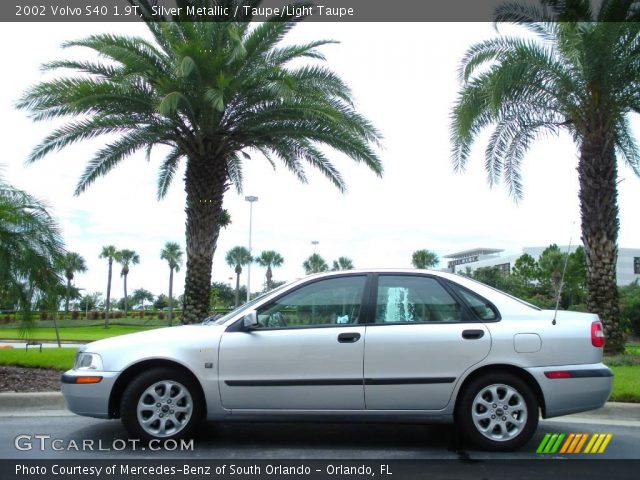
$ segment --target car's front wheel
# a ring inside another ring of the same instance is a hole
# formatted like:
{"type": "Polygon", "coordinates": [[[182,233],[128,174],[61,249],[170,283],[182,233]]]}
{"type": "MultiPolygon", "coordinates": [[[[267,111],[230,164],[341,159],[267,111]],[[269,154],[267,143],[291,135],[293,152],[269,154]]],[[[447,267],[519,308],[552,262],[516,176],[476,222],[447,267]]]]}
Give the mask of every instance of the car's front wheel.
{"type": "Polygon", "coordinates": [[[195,381],[178,370],[170,368],[156,368],[142,373],[133,379],[123,393],[121,404],[121,416],[124,426],[132,437],[148,441],[154,439],[171,439],[191,436],[202,416],[203,402],[201,398],[200,391],[195,381]]]}
{"type": "Polygon", "coordinates": [[[483,375],[471,381],[465,388],[460,399],[456,412],[456,422],[465,437],[481,448],[494,451],[509,451],[517,449],[529,441],[537,428],[539,411],[537,399],[528,384],[517,376],[507,373],[496,373],[483,375]]]}

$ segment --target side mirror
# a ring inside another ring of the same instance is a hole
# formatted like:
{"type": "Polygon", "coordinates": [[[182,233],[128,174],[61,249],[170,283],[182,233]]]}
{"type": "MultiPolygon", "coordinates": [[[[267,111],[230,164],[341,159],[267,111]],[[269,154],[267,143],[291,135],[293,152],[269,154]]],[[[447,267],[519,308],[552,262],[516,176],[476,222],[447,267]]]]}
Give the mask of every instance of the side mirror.
{"type": "Polygon", "coordinates": [[[258,321],[257,314],[255,310],[253,310],[243,317],[243,326],[246,331],[250,331],[254,329],[258,326],[258,321]]]}

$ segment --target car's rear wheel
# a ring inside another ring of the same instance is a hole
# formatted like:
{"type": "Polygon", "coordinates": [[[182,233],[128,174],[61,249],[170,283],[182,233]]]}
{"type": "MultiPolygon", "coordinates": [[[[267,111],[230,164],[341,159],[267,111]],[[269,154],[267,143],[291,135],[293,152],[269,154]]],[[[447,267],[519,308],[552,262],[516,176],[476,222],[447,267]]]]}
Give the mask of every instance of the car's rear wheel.
{"type": "Polygon", "coordinates": [[[182,438],[191,435],[202,417],[203,402],[201,398],[200,391],[194,380],[177,369],[167,368],[157,368],[142,373],[133,379],[123,393],[121,404],[121,416],[124,426],[132,437],[145,440],[182,438]]]}
{"type": "Polygon", "coordinates": [[[473,380],[465,388],[460,399],[456,412],[456,422],[465,437],[481,448],[494,451],[509,451],[517,449],[529,441],[537,428],[539,411],[537,399],[528,384],[517,376],[508,373],[485,374],[473,380]]]}

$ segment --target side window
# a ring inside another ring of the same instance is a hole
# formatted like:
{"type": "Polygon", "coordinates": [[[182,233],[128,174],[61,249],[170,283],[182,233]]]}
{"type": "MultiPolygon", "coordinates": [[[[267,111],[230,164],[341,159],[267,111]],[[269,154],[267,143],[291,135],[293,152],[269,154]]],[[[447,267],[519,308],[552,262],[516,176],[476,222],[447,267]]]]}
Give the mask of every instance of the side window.
{"type": "Polygon", "coordinates": [[[417,276],[387,275],[380,275],[378,283],[377,302],[375,323],[428,322],[462,321],[462,308],[450,294],[434,278],[417,276]]]}
{"type": "Polygon", "coordinates": [[[258,314],[259,328],[313,327],[317,326],[354,324],[358,322],[363,292],[366,280],[366,276],[347,276],[349,277],[333,278],[318,281],[300,288],[259,309],[258,314]]]}
{"type": "Polygon", "coordinates": [[[496,320],[498,317],[498,313],[492,305],[485,299],[469,291],[454,284],[451,284],[458,295],[463,298],[473,312],[477,315],[479,319],[487,321],[496,320]]]}

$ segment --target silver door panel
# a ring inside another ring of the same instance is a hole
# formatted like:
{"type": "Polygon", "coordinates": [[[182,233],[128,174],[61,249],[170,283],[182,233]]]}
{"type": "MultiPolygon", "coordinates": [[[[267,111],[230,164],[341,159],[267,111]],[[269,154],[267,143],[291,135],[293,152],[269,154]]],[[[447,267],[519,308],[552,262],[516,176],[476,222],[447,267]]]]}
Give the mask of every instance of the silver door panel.
{"type": "Polygon", "coordinates": [[[346,326],[337,327],[261,330],[250,332],[224,332],[220,346],[219,369],[219,382],[223,407],[230,409],[300,409],[307,410],[364,409],[364,389],[362,381],[365,327],[346,326]],[[360,333],[360,339],[352,343],[338,343],[338,336],[343,333],[360,333]]]}
{"type": "Polygon", "coordinates": [[[441,410],[448,404],[457,381],[464,372],[487,356],[491,347],[491,339],[489,331],[481,322],[460,323],[401,324],[366,326],[364,371],[366,408],[382,410],[413,409],[418,410],[441,410]],[[483,330],[483,337],[476,339],[462,339],[462,332],[466,330],[483,330]]]}

